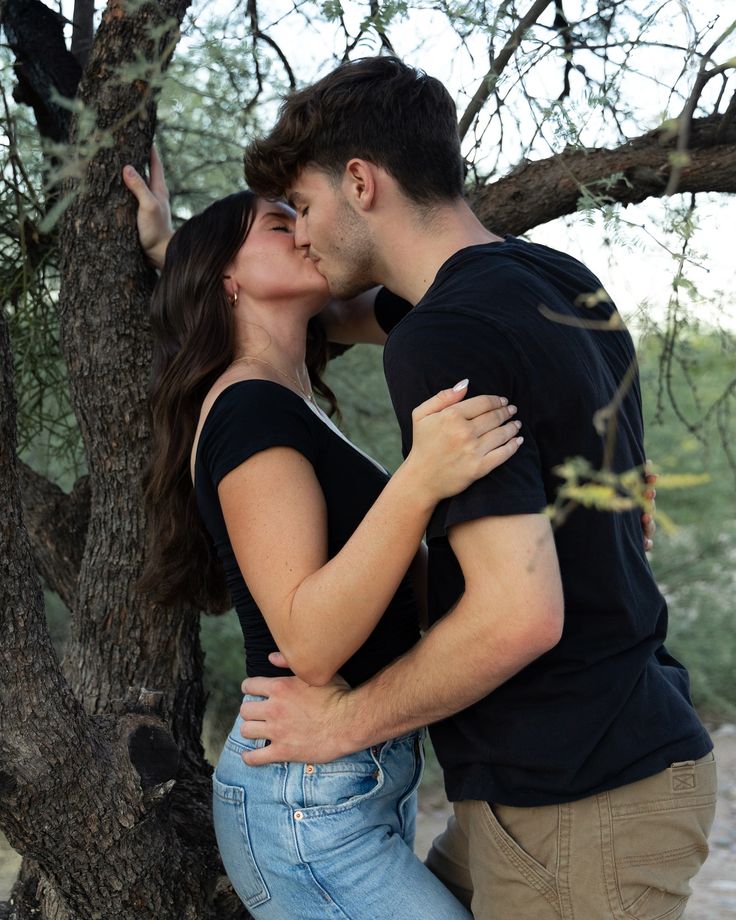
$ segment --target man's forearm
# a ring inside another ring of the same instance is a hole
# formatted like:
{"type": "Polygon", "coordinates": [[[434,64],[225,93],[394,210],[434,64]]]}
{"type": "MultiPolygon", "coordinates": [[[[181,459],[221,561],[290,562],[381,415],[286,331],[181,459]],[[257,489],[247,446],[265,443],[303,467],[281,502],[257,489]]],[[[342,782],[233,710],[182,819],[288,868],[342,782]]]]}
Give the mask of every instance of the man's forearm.
{"type": "Polygon", "coordinates": [[[542,515],[474,520],[453,529],[449,539],[465,575],[465,592],[456,605],[410,652],[343,699],[345,724],[339,724],[356,749],[446,718],[483,698],[558,642],[562,631],[564,604],[555,547],[549,523],[542,515]]]}
{"type": "Polygon", "coordinates": [[[411,651],[394,662],[369,681],[343,697],[339,728],[352,750],[358,750],[448,717],[483,698],[555,644],[554,630],[530,630],[524,626],[525,616],[514,617],[514,612],[502,607],[505,622],[493,622],[494,618],[466,608],[477,600],[466,594],[453,611],[435,625],[411,651]]]}
{"type": "Polygon", "coordinates": [[[482,698],[556,644],[562,634],[563,598],[553,537],[548,520],[540,514],[470,521],[452,528],[451,543],[465,576],[465,592],[459,602],[411,651],[355,690],[336,684],[314,689],[291,678],[279,679],[257,678],[246,680],[243,691],[265,699],[243,704],[241,733],[248,738],[268,738],[272,745],[244,754],[247,763],[255,765],[282,760],[325,762],[450,716],[482,698]]]}

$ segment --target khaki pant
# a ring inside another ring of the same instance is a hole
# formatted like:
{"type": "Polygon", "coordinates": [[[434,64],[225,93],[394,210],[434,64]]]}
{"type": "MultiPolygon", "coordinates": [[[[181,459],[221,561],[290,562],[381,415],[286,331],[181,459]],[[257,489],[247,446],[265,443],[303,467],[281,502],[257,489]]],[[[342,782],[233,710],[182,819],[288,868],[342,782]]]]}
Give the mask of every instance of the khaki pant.
{"type": "Polygon", "coordinates": [[[717,786],[713,754],[699,760],[674,764],[662,773],[622,787],[567,804],[526,808],[493,805],[478,801],[459,801],[444,833],[435,840],[426,861],[428,866],[480,920],[676,920],[682,916],[691,891],[689,883],[708,855],[707,839],[714,817],[717,786]]]}

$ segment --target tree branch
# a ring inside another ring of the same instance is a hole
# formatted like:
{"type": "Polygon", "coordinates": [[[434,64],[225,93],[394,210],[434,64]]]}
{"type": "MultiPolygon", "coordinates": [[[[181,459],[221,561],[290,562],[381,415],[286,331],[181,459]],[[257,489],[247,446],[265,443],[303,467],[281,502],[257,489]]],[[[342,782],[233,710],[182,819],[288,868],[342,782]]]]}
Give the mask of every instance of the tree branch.
{"type": "Polygon", "coordinates": [[[534,24],[545,9],[551,4],[554,0],[537,0],[514,30],[505,46],[494,60],[492,66],[480,84],[459,122],[459,134],[462,141],[472,123],[493,91],[500,75],[518,47],[524,34],[530,26],[534,24]]]}
{"type": "MultiPolygon", "coordinates": [[[[601,203],[638,203],[650,197],[665,196],[671,168],[670,155],[674,148],[674,138],[663,141],[662,131],[657,129],[614,149],[595,148],[568,151],[546,159],[525,164],[504,178],[469,193],[469,202],[481,221],[494,232],[518,234],[551,220],[575,212],[583,195],[598,197],[601,203]]],[[[683,168],[678,191],[694,193],[706,191],[736,193],[736,124],[731,123],[721,132],[725,116],[717,115],[691,122],[690,163],[683,168]]]]}
{"type": "Polygon", "coordinates": [[[38,0],[6,0],[0,8],[0,21],[16,60],[14,68],[18,83],[13,93],[15,101],[32,106],[40,135],[58,143],[67,138],[71,112],[53,101],[54,93],[70,99],[74,97],[81,75],[81,67],[73,55],[67,50],[63,34],[65,19],[38,0]]]}
{"type": "Polygon", "coordinates": [[[83,70],[86,65],[92,45],[94,33],[94,0],[75,0],[73,19],[73,28],[71,44],[71,52],[83,70]]]}
{"type": "Polygon", "coordinates": [[[692,120],[697,104],[704,89],[710,79],[729,68],[730,64],[720,65],[707,71],[706,66],[718,48],[736,28],[736,19],[719,37],[706,52],[701,62],[695,83],[682,112],[678,119],[679,125],[677,144],[673,164],[666,191],[667,196],[673,194],[678,190],[683,168],[687,164],[688,154],[688,148],[692,120]]]}
{"type": "Polygon", "coordinates": [[[18,469],[23,500],[23,510],[32,550],[38,571],[52,590],[56,591],[69,609],[73,607],[77,580],[83,552],[89,515],[89,482],[86,476],[77,481],[71,494],[67,494],[57,486],[25,464],[20,462],[18,469]]]}

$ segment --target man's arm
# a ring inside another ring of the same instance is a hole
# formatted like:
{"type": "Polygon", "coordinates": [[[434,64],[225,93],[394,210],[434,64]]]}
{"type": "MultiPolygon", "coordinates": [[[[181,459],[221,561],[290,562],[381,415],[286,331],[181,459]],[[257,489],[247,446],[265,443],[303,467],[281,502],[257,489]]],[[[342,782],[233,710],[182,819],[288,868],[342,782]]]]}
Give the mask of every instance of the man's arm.
{"type": "Polygon", "coordinates": [[[383,346],[388,335],[377,322],[375,311],[376,294],[381,288],[373,288],[347,301],[330,300],[318,315],[324,328],[328,341],[339,344],[351,345],[361,343],[374,344],[383,346]]]}
{"type": "Polygon", "coordinates": [[[481,699],[560,641],[563,619],[563,596],[554,542],[549,522],[542,514],[501,517],[487,517],[454,526],[448,535],[465,577],[465,592],[457,604],[411,651],[354,691],[335,685],[315,689],[292,679],[248,679],[243,686],[249,694],[269,696],[266,701],[245,703],[240,711],[246,721],[241,730],[244,737],[271,738],[271,745],[244,755],[251,765],[284,760],[327,761],[448,716],[481,699]]]}

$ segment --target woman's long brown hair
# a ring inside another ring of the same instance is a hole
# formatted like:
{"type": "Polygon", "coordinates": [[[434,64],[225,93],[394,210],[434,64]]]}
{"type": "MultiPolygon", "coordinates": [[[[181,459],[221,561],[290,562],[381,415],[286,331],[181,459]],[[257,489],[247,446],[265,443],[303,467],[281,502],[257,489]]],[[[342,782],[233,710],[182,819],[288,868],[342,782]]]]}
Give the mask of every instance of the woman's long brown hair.
{"type": "MultiPolygon", "coordinates": [[[[149,539],[146,566],[139,586],[157,602],[167,605],[183,601],[201,608],[220,612],[230,605],[222,569],[209,535],[199,515],[190,474],[190,457],[202,404],[209,389],[235,358],[232,309],[223,284],[223,275],[247,237],[254,216],[257,196],[249,190],[226,196],[183,224],[168,244],[164,267],[154,292],[151,307],[151,321],[154,340],[152,380],[150,399],[153,433],[153,452],[144,480],[149,539]]],[[[321,378],[328,356],[326,337],[319,321],[309,320],[306,361],[313,389],[327,400],[333,412],[336,407],[335,396],[321,378]]]]}

